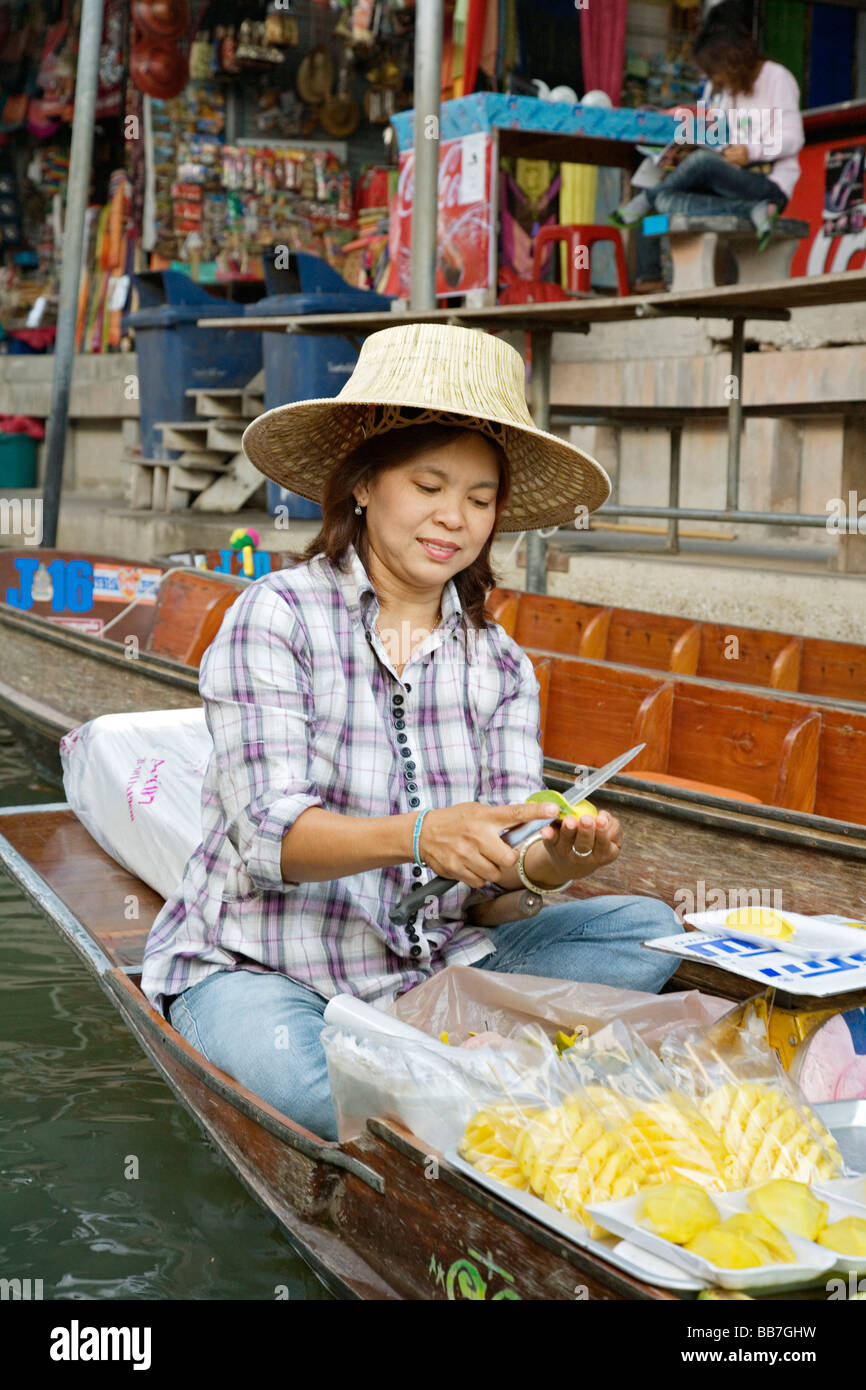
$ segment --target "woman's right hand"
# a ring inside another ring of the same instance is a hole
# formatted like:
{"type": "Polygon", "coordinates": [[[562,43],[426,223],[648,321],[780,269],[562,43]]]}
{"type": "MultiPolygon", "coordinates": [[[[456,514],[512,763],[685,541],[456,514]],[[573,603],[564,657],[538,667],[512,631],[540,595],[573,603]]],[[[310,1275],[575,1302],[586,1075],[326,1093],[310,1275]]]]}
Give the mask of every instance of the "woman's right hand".
{"type": "Polygon", "coordinates": [[[492,806],[477,802],[465,802],[443,808],[433,808],[424,816],[419,837],[419,856],[437,875],[478,888],[488,881],[495,881],[518,862],[519,851],[501,838],[504,833],[516,825],[560,815],[556,803],[526,803],[492,806]]]}

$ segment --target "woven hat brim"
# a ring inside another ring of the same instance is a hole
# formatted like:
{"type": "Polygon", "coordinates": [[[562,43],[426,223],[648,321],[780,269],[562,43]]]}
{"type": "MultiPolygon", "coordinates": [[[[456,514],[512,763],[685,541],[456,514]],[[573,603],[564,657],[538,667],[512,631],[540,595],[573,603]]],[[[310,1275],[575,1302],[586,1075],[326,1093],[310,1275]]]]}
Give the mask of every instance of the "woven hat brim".
{"type": "MultiPolygon", "coordinates": [[[[496,534],[580,524],[581,516],[598,508],[611,496],[611,479],[595,458],[559,437],[533,427],[523,427],[501,416],[485,415],[486,419],[505,426],[504,446],[511,470],[511,494],[498,519],[496,534]]],[[[327,475],[365,439],[364,423],[368,417],[368,404],[329,397],[285,404],[264,412],[247,426],[241,440],[246,457],[265,476],[299,496],[320,504],[327,475]]],[[[429,411],[429,402],[403,400],[401,406],[429,411]]],[[[464,417],[470,425],[476,417],[451,410],[447,415],[464,417]]]]}

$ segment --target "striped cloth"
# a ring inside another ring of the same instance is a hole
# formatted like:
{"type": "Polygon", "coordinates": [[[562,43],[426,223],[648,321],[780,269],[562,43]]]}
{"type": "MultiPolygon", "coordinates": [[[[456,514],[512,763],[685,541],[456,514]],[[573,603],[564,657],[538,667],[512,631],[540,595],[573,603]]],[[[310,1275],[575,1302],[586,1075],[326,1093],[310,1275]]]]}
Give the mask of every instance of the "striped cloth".
{"type": "Polygon", "coordinates": [[[287,883],[280,875],[281,838],[303,811],[315,805],[348,817],[381,817],[469,801],[498,805],[521,801],[543,785],[538,683],[529,656],[495,623],[478,633],[464,617],[453,579],[443,586],[441,624],[426,637],[398,676],[376,629],[379,601],[356,550],[350,545],[344,573],[321,556],[256,580],[232,605],[201,663],[200,690],[214,747],[202,788],[202,841],[185,866],[183,880],[153,923],[145,948],[141,988],[156,1008],[166,1013],[166,1000],[218,970],[249,968],[279,971],[326,998],[346,991],[381,1007],[449,964],[477,963],[495,949],[487,930],[463,925],[466,901],[507,891],[491,882],[479,890],[459,882],[403,928],[391,925],[388,913],[412,887],[436,875],[409,862],[324,882],[287,883]]]}

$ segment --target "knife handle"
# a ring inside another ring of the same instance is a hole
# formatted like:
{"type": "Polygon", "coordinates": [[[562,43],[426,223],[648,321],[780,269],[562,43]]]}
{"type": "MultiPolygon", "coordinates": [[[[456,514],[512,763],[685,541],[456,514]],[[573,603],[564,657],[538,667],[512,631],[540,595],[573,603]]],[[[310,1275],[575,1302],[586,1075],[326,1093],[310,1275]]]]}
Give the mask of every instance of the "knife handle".
{"type": "MultiPolygon", "coordinates": [[[[411,917],[421,908],[428,897],[440,897],[459,881],[438,876],[424,884],[420,884],[413,888],[391,911],[389,915],[391,922],[397,926],[405,926],[411,917]]],[[[551,818],[542,818],[518,825],[501,836],[511,847],[516,847],[541,828],[562,818],[562,812],[558,811],[556,816],[551,818]]]]}
{"type": "Polygon", "coordinates": [[[391,911],[389,915],[391,922],[397,926],[404,926],[417,911],[422,908],[427,898],[431,896],[440,897],[458,881],[439,876],[428,882],[414,887],[391,911]]]}

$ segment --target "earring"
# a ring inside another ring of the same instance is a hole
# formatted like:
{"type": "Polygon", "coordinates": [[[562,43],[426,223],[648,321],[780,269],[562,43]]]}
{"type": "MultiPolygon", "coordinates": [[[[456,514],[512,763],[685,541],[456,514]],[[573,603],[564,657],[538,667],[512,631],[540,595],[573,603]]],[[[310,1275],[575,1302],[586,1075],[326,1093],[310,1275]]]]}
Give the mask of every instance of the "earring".
{"type": "Polygon", "coordinates": [[[362,507],[356,503],[354,510],[355,514],[359,516],[362,515],[362,507]]]}

